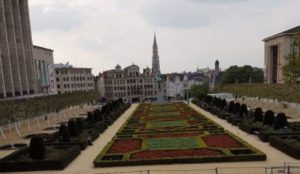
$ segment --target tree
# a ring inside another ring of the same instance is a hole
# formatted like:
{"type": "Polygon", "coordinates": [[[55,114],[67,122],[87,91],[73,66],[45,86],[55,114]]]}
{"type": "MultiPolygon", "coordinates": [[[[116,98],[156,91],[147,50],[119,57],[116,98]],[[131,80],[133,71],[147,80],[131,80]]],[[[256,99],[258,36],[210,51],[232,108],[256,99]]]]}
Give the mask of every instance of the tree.
{"type": "Polygon", "coordinates": [[[250,83],[248,82],[255,83],[263,83],[264,78],[264,74],[262,69],[260,68],[252,67],[248,65],[242,66],[244,67],[239,67],[235,65],[230,67],[226,70],[225,71],[223,77],[222,84],[244,83],[250,83]]]}
{"type": "Polygon", "coordinates": [[[282,68],[284,78],[287,83],[294,84],[298,81],[297,80],[300,76],[300,33],[293,38],[292,51],[291,53],[285,56],[286,60],[287,60],[287,64],[285,64],[282,68]]]}
{"type": "Polygon", "coordinates": [[[199,96],[204,95],[208,93],[209,91],[209,86],[207,82],[205,82],[205,83],[197,85],[192,85],[189,91],[191,92],[189,92],[192,97],[201,97],[199,96]]]}

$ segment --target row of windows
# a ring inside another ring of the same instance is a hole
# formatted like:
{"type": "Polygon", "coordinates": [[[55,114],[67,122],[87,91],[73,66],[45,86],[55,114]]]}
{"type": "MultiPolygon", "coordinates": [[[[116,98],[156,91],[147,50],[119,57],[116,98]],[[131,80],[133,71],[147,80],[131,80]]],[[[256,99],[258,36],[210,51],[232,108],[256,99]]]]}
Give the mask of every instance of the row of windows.
{"type": "MultiPolygon", "coordinates": [[[[144,88],[145,89],[153,89],[153,85],[143,85],[145,86],[141,85],[134,85],[132,86],[127,86],[127,90],[134,90],[139,89],[137,90],[142,89],[144,88]]],[[[124,86],[113,86],[115,87],[110,86],[106,86],[105,89],[109,91],[113,89],[113,90],[117,91],[118,90],[126,90],[126,87],[124,86]]]]}
{"type": "Polygon", "coordinates": [[[91,74],[91,70],[80,70],[76,69],[78,70],[68,70],[70,71],[66,70],[56,70],[55,73],[58,74],[91,74]]]}
{"type": "MultiPolygon", "coordinates": [[[[143,79],[145,80],[141,79],[140,80],[136,79],[128,79],[127,82],[127,84],[139,83],[143,83],[143,81],[146,83],[153,83],[153,79],[143,79]]],[[[126,81],[124,80],[113,80],[115,81],[110,80],[106,80],[105,83],[105,84],[109,85],[110,84],[116,84],[114,85],[119,84],[125,84],[126,81]]]]}
{"type": "MultiPolygon", "coordinates": [[[[90,91],[91,92],[95,90],[91,89],[88,89],[90,90],[79,90],[65,91],[64,93],[68,94],[69,93],[74,93],[85,92],[89,92],[90,91]]],[[[60,91],[58,91],[58,95],[59,94],[63,93],[60,91]]]]}
{"type": "MultiPolygon", "coordinates": [[[[93,87],[94,86],[93,83],[89,83],[85,84],[86,83],[83,83],[79,84],[64,84],[63,87],[65,88],[69,88],[84,87],[93,87]]],[[[58,90],[59,89],[62,87],[59,83],[57,86],[58,90]]]]}
{"type": "MultiPolygon", "coordinates": [[[[69,77],[71,78],[67,77],[63,77],[62,80],[65,81],[70,81],[68,80],[73,81],[82,81],[87,79],[88,80],[93,80],[93,77],[86,77],[88,78],[82,77],[69,77]]],[[[60,80],[60,78],[56,78],[56,81],[59,82],[60,80]]]]}

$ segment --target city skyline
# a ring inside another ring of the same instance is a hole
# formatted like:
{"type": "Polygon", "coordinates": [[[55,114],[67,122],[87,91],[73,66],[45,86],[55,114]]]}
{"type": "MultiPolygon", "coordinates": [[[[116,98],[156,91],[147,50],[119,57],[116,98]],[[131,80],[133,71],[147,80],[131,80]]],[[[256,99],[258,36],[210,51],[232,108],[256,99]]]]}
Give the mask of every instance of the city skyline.
{"type": "Polygon", "coordinates": [[[159,1],[141,1],[131,0],[124,2],[116,0],[106,1],[99,1],[93,0],[83,1],[79,0],[67,1],[46,0],[42,1],[36,0],[29,0],[32,23],[34,44],[53,49],[56,64],[68,62],[78,67],[93,67],[93,74],[97,75],[101,71],[108,70],[119,64],[125,66],[133,62],[142,67],[151,67],[153,34],[155,30],[159,44],[160,64],[162,73],[189,71],[195,71],[197,67],[202,68],[208,67],[213,68],[215,59],[219,59],[221,69],[227,68],[231,65],[242,65],[246,64],[264,68],[264,44],[261,39],[299,25],[300,23],[298,7],[300,2],[295,0],[287,2],[267,0],[263,2],[256,0],[234,0],[228,1],[216,0],[212,1],[202,0],[197,1],[193,0],[159,1]]]}

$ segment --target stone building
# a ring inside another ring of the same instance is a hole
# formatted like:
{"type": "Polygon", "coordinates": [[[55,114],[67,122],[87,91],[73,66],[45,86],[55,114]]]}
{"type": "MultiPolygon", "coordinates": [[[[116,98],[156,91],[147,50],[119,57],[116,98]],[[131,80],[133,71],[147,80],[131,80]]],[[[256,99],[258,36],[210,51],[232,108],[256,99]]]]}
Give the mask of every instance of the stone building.
{"type": "Polygon", "coordinates": [[[70,93],[94,91],[95,88],[94,83],[94,76],[92,75],[91,68],[78,68],[71,66],[73,65],[65,64],[55,64],[54,67],[56,83],[58,94],[70,93]]]}
{"type": "Polygon", "coordinates": [[[113,100],[121,98],[126,102],[140,102],[145,101],[156,100],[157,96],[157,83],[155,83],[155,77],[149,68],[145,68],[141,74],[138,65],[133,64],[123,69],[118,64],[114,69],[106,71],[99,75],[100,79],[99,80],[99,89],[101,97],[103,97],[107,100],[113,100]]]}
{"type": "Polygon", "coordinates": [[[300,26],[293,28],[277,34],[266,38],[263,40],[265,43],[264,59],[265,69],[265,82],[268,83],[284,83],[284,79],[282,71],[282,66],[286,64],[287,62],[286,58],[285,60],[285,56],[286,56],[294,51],[293,48],[293,39],[295,35],[300,34],[300,26]]]}
{"type": "Polygon", "coordinates": [[[23,95],[33,94],[37,92],[37,83],[35,70],[33,61],[32,42],[31,30],[29,12],[28,4],[28,0],[0,0],[0,98],[13,97],[23,95]]]}
{"type": "Polygon", "coordinates": [[[46,48],[34,45],[33,48],[33,57],[36,71],[37,79],[38,82],[37,85],[38,92],[41,93],[55,94],[57,93],[55,77],[54,76],[54,65],[53,50],[46,48]]]}
{"type": "Polygon", "coordinates": [[[158,52],[158,48],[156,40],[156,35],[154,35],[153,49],[152,64],[152,73],[155,75],[159,75],[161,74],[160,67],[159,57],[158,52]]]}

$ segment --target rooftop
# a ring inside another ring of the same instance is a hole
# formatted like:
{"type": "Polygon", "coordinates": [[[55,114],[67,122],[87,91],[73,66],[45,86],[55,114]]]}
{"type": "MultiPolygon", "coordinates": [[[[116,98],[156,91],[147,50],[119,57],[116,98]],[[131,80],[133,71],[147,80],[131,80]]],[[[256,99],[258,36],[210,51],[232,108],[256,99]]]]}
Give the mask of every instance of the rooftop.
{"type": "Polygon", "coordinates": [[[278,37],[286,35],[291,35],[293,34],[300,33],[300,26],[299,26],[292,28],[288,30],[282,32],[266,38],[262,40],[264,41],[264,42],[278,37]]]}

